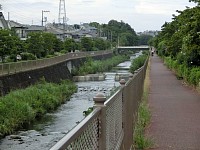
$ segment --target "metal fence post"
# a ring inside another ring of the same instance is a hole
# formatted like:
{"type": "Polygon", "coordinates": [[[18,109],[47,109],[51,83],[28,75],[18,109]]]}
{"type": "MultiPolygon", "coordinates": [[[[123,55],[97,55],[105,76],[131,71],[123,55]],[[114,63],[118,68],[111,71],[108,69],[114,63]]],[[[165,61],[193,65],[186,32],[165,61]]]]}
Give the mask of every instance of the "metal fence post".
{"type": "Polygon", "coordinates": [[[94,108],[94,109],[98,107],[101,107],[101,112],[99,120],[98,132],[99,134],[99,150],[106,150],[106,111],[104,103],[106,100],[106,98],[104,94],[100,93],[98,93],[93,99],[94,103],[95,101],[94,108]]]}
{"type": "Polygon", "coordinates": [[[125,79],[121,79],[119,83],[120,83],[121,87],[124,87],[126,83],[125,79]]]}
{"type": "Polygon", "coordinates": [[[133,74],[131,72],[129,75],[129,79],[130,81],[133,77],[133,74]]]}
{"type": "Polygon", "coordinates": [[[126,110],[125,112],[126,108],[126,100],[124,98],[124,89],[126,82],[124,79],[121,79],[119,82],[121,86],[122,90],[122,114],[123,112],[122,117],[122,127],[124,131],[124,136],[122,144],[120,149],[123,150],[125,149],[125,145],[126,143],[125,138],[127,134],[126,131],[125,127],[126,129],[126,110]]]}

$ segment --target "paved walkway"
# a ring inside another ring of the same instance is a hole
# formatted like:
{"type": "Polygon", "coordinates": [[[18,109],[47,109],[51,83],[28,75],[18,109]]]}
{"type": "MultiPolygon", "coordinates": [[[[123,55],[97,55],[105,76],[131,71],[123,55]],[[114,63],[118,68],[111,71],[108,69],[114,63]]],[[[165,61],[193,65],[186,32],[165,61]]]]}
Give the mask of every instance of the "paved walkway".
{"type": "Polygon", "coordinates": [[[158,56],[153,56],[151,60],[151,65],[150,78],[151,82],[150,89],[149,100],[150,108],[152,116],[151,124],[147,130],[147,135],[153,138],[155,142],[155,146],[154,150],[200,150],[200,96],[197,92],[187,87],[182,85],[181,81],[177,79],[173,73],[163,65],[162,61],[158,56]]]}

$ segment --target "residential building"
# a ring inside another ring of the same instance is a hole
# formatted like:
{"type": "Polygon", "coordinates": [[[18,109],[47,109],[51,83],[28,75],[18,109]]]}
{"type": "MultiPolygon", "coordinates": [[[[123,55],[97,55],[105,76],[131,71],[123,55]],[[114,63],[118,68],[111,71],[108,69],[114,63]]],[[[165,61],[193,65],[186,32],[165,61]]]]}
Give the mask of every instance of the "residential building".
{"type": "Polygon", "coordinates": [[[26,30],[29,28],[25,25],[23,25],[17,22],[13,21],[8,21],[8,22],[10,25],[12,30],[14,30],[19,38],[22,40],[25,40],[27,36],[26,30]]]}
{"type": "Polygon", "coordinates": [[[0,29],[11,29],[10,24],[6,21],[2,12],[0,12],[0,29]]]}

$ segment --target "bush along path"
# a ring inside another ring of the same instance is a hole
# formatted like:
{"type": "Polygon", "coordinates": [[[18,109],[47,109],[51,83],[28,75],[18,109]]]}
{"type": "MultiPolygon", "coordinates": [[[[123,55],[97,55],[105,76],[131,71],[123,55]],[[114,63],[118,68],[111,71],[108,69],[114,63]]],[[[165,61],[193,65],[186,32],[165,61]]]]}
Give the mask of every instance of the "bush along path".
{"type": "Polygon", "coordinates": [[[54,110],[63,103],[67,100],[69,100],[70,96],[75,92],[77,91],[77,88],[75,84],[67,80],[63,81],[62,80],[60,84],[48,83],[44,80],[39,83],[35,85],[29,87],[25,89],[22,89],[11,92],[7,95],[3,97],[0,98],[0,138],[4,137],[6,135],[10,134],[24,125],[29,124],[36,119],[40,118],[41,117],[46,113],[54,110]]]}

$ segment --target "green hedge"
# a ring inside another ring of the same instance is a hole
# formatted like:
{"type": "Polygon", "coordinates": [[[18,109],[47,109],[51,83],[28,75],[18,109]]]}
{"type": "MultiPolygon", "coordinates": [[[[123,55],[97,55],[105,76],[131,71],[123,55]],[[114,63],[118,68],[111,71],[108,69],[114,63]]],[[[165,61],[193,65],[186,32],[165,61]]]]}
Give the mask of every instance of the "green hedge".
{"type": "Polygon", "coordinates": [[[176,60],[174,60],[170,57],[165,57],[164,61],[168,68],[169,68],[175,71],[178,76],[184,78],[184,80],[185,80],[190,84],[195,86],[199,86],[200,80],[200,67],[188,67],[184,64],[178,64],[180,63],[176,60]]]}

